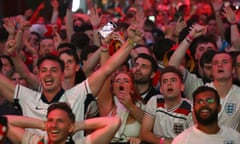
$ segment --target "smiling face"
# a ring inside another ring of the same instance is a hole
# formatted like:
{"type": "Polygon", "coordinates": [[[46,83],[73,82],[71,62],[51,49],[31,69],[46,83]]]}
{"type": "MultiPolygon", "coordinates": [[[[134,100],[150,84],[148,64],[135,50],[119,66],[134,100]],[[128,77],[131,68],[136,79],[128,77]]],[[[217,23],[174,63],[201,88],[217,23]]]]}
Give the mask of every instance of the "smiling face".
{"type": "Polygon", "coordinates": [[[119,75],[118,73],[114,79],[113,84],[113,91],[116,96],[118,96],[121,90],[122,91],[126,91],[124,92],[129,93],[131,92],[133,88],[133,84],[132,80],[128,74],[124,73],[119,73],[119,75]]]}
{"type": "Polygon", "coordinates": [[[52,110],[48,115],[47,121],[46,124],[46,130],[48,135],[49,141],[50,141],[54,144],[65,144],[66,140],[66,139],[70,133],[72,133],[74,128],[74,124],[70,119],[67,113],[67,112],[64,111],[60,109],[54,109],[56,110],[52,110]]]}
{"type": "Polygon", "coordinates": [[[215,94],[211,91],[205,91],[196,95],[194,103],[194,111],[196,118],[198,122],[199,123],[205,125],[211,124],[215,122],[217,122],[218,114],[221,108],[219,104],[217,103],[215,94]]]}
{"type": "Polygon", "coordinates": [[[181,91],[185,90],[184,89],[184,86],[180,79],[178,75],[172,72],[167,72],[169,73],[164,73],[162,76],[161,80],[160,81],[161,84],[160,91],[163,95],[165,99],[175,99],[181,97],[181,91]]]}
{"type": "Polygon", "coordinates": [[[43,87],[43,90],[46,92],[56,92],[60,91],[61,87],[61,82],[63,74],[61,70],[61,67],[59,63],[55,61],[51,60],[44,60],[41,64],[39,68],[39,73],[38,71],[39,78],[43,87]]]}

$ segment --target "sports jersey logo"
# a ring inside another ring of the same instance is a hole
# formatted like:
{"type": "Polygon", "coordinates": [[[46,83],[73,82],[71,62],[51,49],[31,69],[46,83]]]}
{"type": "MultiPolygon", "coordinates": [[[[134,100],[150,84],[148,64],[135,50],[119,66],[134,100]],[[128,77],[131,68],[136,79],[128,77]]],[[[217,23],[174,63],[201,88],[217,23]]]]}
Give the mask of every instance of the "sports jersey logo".
{"type": "Polygon", "coordinates": [[[235,144],[233,140],[224,140],[224,144],[235,144]]]}
{"type": "Polygon", "coordinates": [[[181,133],[184,129],[184,127],[182,123],[174,123],[173,128],[174,133],[177,135],[181,133]]]}
{"type": "Polygon", "coordinates": [[[224,111],[225,109],[225,114],[226,112],[229,116],[233,115],[234,112],[235,114],[236,108],[236,104],[234,103],[226,103],[225,107],[224,111]]]}

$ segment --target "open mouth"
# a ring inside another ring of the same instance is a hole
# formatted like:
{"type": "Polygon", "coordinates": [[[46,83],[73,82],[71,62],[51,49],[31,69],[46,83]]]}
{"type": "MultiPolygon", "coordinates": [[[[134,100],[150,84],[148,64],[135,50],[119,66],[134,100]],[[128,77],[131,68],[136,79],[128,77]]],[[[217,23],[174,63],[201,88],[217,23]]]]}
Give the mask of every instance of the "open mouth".
{"type": "Polygon", "coordinates": [[[124,90],[124,87],[123,86],[119,86],[119,90],[122,91],[124,90]]]}
{"type": "Polygon", "coordinates": [[[54,81],[52,78],[48,78],[44,80],[44,83],[47,85],[52,85],[54,81]]]}
{"type": "Polygon", "coordinates": [[[224,71],[221,69],[216,72],[220,73],[223,73],[224,71]]]}
{"type": "Polygon", "coordinates": [[[208,109],[201,109],[200,111],[200,115],[204,117],[208,117],[210,114],[210,110],[208,109]]]}
{"type": "Polygon", "coordinates": [[[59,134],[61,132],[57,130],[53,130],[52,129],[51,134],[59,134]]]}
{"type": "Polygon", "coordinates": [[[172,88],[168,88],[167,91],[168,92],[173,92],[173,89],[172,88]]]}

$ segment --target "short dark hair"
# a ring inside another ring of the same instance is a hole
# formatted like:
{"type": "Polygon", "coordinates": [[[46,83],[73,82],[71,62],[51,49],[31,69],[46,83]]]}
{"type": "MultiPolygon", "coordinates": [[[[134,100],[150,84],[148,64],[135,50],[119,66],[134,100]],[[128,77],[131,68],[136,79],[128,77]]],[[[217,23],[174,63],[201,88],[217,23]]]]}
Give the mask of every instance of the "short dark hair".
{"type": "Polygon", "coordinates": [[[74,45],[75,45],[77,49],[81,49],[85,46],[89,45],[90,40],[87,34],[86,34],[82,32],[75,32],[71,37],[71,38],[70,42],[74,45]]]}
{"type": "Polygon", "coordinates": [[[214,88],[207,86],[201,86],[197,88],[193,93],[193,104],[195,102],[196,98],[197,95],[201,93],[209,91],[214,93],[215,98],[218,105],[220,105],[220,97],[218,93],[214,88]]]}
{"type": "Polygon", "coordinates": [[[64,70],[64,62],[63,61],[58,58],[60,57],[53,55],[49,54],[47,55],[42,57],[38,60],[37,65],[38,69],[39,69],[41,65],[45,60],[49,60],[54,61],[58,63],[59,63],[59,64],[61,68],[62,73],[64,70]]]}
{"type": "Polygon", "coordinates": [[[229,53],[224,51],[216,51],[214,55],[213,56],[213,57],[220,54],[224,54],[229,55],[230,58],[232,62],[232,66],[234,66],[233,56],[229,53]]]}
{"type": "Polygon", "coordinates": [[[233,66],[235,66],[236,68],[237,64],[237,58],[240,54],[240,52],[238,51],[232,51],[234,52],[230,52],[231,57],[232,55],[233,61],[233,66]]]}
{"type": "Polygon", "coordinates": [[[156,60],[151,56],[143,53],[140,53],[135,59],[135,63],[136,61],[136,60],[140,58],[145,59],[151,62],[152,71],[155,72],[157,71],[158,67],[156,60]]]}
{"type": "Polygon", "coordinates": [[[7,60],[7,62],[8,60],[10,64],[14,69],[14,63],[10,56],[6,55],[1,55],[0,58],[1,60],[2,58],[7,60]]]}
{"type": "Polygon", "coordinates": [[[159,79],[161,84],[161,80],[164,74],[172,72],[171,73],[177,74],[176,75],[178,76],[182,83],[183,81],[183,76],[180,70],[173,66],[169,66],[165,67],[161,72],[160,77],[159,79]]]}
{"type": "Polygon", "coordinates": [[[197,46],[200,44],[205,44],[210,43],[214,45],[217,51],[217,46],[216,42],[211,35],[203,35],[201,36],[200,36],[193,40],[193,41],[190,46],[190,50],[193,56],[194,54],[195,56],[197,46]]]}
{"type": "Polygon", "coordinates": [[[65,51],[60,52],[59,57],[63,54],[64,54],[64,53],[68,55],[73,56],[74,60],[78,65],[79,61],[79,58],[76,52],[77,51],[70,50],[72,49],[66,49],[68,50],[63,50],[65,51]]]}
{"type": "Polygon", "coordinates": [[[61,43],[63,44],[59,44],[59,46],[57,48],[58,51],[59,49],[67,47],[72,50],[76,52],[76,48],[75,45],[74,45],[71,43],[61,43]]]}
{"type": "Polygon", "coordinates": [[[200,59],[200,67],[203,68],[204,66],[204,64],[211,64],[213,56],[215,55],[216,51],[212,50],[207,50],[207,51],[203,53],[200,59]]]}
{"type": "Polygon", "coordinates": [[[51,104],[48,108],[47,115],[48,116],[50,112],[54,110],[59,109],[66,112],[70,120],[74,123],[75,121],[75,117],[74,113],[73,113],[71,108],[67,103],[63,102],[59,102],[51,104]]]}

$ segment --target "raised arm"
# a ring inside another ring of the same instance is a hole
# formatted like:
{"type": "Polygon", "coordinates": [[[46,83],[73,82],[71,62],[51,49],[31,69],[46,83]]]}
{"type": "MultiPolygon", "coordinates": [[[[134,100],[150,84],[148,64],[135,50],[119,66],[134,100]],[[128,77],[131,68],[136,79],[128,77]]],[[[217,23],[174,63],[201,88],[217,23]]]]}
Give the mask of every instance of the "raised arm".
{"type": "Polygon", "coordinates": [[[71,10],[71,8],[67,8],[66,11],[66,27],[67,39],[69,43],[71,39],[71,35],[72,36],[74,32],[73,25],[73,14],[71,10]]]}
{"type": "Polygon", "coordinates": [[[170,58],[169,63],[169,65],[176,66],[174,67],[180,68],[181,64],[182,61],[186,53],[186,52],[190,45],[193,40],[194,39],[199,36],[206,33],[206,27],[196,24],[194,25],[193,25],[190,31],[190,32],[185,38],[179,45],[178,47],[174,52],[170,58]]]}
{"type": "Polygon", "coordinates": [[[8,36],[8,40],[16,38],[15,37],[15,28],[16,22],[14,17],[6,17],[8,18],[4,18],[4,22],[3,27],[5,28],[9,35],[8,36]]]}
{"type": "Polygon", "coordinates": [[[224,12],[222,13],[226,18],[231,25],[231,39],[232,49],[236,51],[237,49],[239,52],[240,48],[240,34],[238,28],[236,19],[236,15],[234,11],[229,7],[225,7],[224,10],[224,12]]]}
{"type": "Polygon", "coordinates": [[[216,20],[217,24],[217,28],[219,32],[219,34],[222,40],[226,39],[225,38],[225,29],[223,28],[224,26],[222,19],[220,14],[221,14],[220,12],[223,5],[223,1],[211,0],[209,0],[209,3],[211,7],[213,12],[215,15],[216,20]]]}
{"type": "Polygon", "coordinates": [[[95,130],[95,131],[91,133],[91,134],[87,136],[92,144],[99,144],[99,142],[104,143],[109,143],[113,137],[115,133],[118,129],[120,125],[121,122],[119,118],[115,117],[100,117],[102,118],[97,118],[85,120],[84,121],[76,122],[75,127],[75,131],[82,130],[91,129],[95,130]]]}
{"type": "Polygon", "coordinates": [[[92,1],[93,0],[87,0],[87,4],[88,8],[90,11],[89,18],[90,22],[93,27],[93,43],[98,46],[100,46],[100,39],[98,33],[98,28],[102,19],[102,14],[100,17],[99,14],[96,8],[94,8],[92,1]]]}
{"type": "Polygon", "coordinates": [[[134,26],[130,26],[128,29],[128,39],[115,54],[108,59],[106,63],[102,66],[88,78],[89,85],[93,95],[96,96],[99,91],[101,88],[104,82],[107,78],[109,76],[119,67],[120,67],[122,63],[126,60],[129,55],[131,50],[136,42],[140,41],[142,39],[143,33],[142,29],[140,29],[134,26]]]}
{"type": "MultiPolygon", "coordinates": [[[[0,95],[7,99],[8,101],[13,102],[15,89],[16,87],[16,85],[10,80],[0,72],[0,95]]],[[[16,42],[13,40],[9,40],[8,42],[7,40],[6,47],[7,49],[12,47],[16,45],[16,42]]]]}
{"type": "Polygon", "coordinates": [[[15,66],[16,71],[20,73],[20,74],[27,82],[29,86],[31,86],[30,88],[34,89],[38,89],[40,85],[40,82],[37,76],[34,75],[28,68],[19,55],[19,53],[17,51],[19,44],[18,44],[13,40],[9,40],[7,43],[7,48],[6,50],[9,55],[13,61],[15,66]]]}

